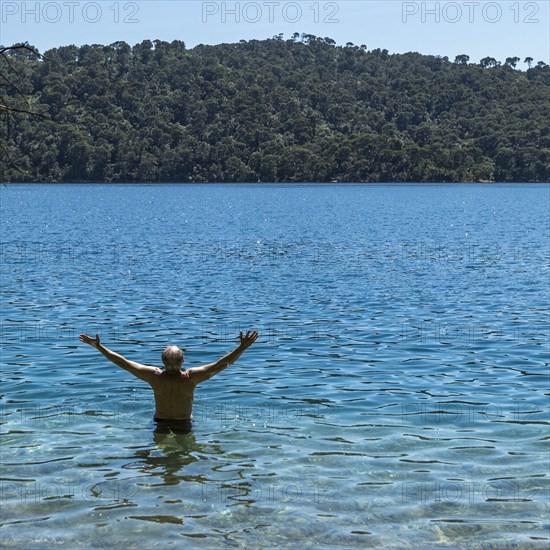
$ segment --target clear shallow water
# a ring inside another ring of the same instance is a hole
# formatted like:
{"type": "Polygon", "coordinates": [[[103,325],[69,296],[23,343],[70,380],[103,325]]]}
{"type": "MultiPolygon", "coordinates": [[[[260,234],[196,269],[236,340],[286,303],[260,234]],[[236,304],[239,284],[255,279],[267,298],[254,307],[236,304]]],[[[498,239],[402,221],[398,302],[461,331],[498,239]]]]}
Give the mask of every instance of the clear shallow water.
{"type": "Polygon", "coordinates": [[[362,185],[10,186],[1,188],[2,292],[2,537],[5,548],[169,548],[182,543],[195,548],[243,547],[420,548],[546,548],[549,540],[548,415],[549,186],[523,185],[362,185]],[[136,361],[159,365],[161,350],[170,342],[185,348],[187,367],[210,362],[233,348],[239,328],[257,327],[263,336],[235,365],[197,388],[193,434],[167,437],[152,432],[153,397],[147,385],[106,361],[98,352],[78,342],[79,332],[100,333],[106,345],[136,361]]]}

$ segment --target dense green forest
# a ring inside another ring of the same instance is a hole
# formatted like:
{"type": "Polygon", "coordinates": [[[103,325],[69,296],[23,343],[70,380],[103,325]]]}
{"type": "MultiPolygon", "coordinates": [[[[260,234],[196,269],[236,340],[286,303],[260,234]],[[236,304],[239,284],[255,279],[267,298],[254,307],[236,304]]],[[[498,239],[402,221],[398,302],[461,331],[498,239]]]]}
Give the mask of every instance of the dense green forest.
{"type": "Polygon", "coordinates": [[[9,63],[1,67],[3,101],[13,108],[45,114],[46,118],[16,112],[0,117],[0,175],[3,181],[86,182],[225,182],[339,181],[364,182],[546,181],[550,180],[550,66],[527,57],[528,70],[519,70],[517,56],[500,63],[489,56],[475,63],[463,54],[453,60],[416,53],[396,54],[355,45],[337,46],[332,39],[296,34],[288,40],[278,37],[186,49],[184,42],[145,41],[132,47],[123,41],[108,45],[67,46],[48,50],[41,59],[27,50],[8,51],[9,63]]]}

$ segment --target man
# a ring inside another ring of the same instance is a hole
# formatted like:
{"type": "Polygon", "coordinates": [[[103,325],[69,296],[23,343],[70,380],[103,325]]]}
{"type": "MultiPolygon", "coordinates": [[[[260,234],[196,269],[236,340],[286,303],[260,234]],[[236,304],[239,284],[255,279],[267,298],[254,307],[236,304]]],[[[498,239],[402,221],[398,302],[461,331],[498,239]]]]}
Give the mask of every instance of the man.
{"type": "Polygon", "coordinates": [[[189,431],[192,425],[192,408],[195,388],[198,384],[207,380],[235,362],[247,348],[251,346],[257,339],[259,335],[257,331],[247,331],[245,337],[240,330],[240,344],[232,351],[224,356],[216,362],[183,371],[181,370],[184,360],[183,351],[175,346],[168,346],[162,354],[162,360],[165,370],[155,367],[143,365],[127,359],[103,346],[100,342],[99,334],[94,339],[84,334],[80,334],[80,340],[94,347],[113,363],[148,383],[152,388],[154,393],[156,408],[154,419],[157,424],[157,428],[162,428],[189,431]]]}

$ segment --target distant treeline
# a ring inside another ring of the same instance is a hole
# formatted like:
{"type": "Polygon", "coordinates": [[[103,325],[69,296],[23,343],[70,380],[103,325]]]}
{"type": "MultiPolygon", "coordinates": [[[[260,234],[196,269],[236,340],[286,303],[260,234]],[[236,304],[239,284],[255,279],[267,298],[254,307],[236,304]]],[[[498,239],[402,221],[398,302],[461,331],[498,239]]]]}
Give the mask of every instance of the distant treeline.
{"type": "Polygon", "coordinates": [[[332,39],[296,34],[290,39],[276,38],[186,49],[184,42],[145,41],[132,47],[123,41],[108,45],[69,46],[48,50],[42,60],[26,49],[8,52],[9,63],[0,63],[3,101],[12,108],[45,114],[47,118],[16,112],[0,117],[0,176],[3,181],[54,182],[279,182],[334,181],[367,182],[550,181],[550,66],[526,57],[527,71],[518,70],[519,57],[510,57],[502,64],[489,56],[474,64],[463,54],[453,60],[416,53],[396,54],[355,45],[337,46],[332,39]]]}

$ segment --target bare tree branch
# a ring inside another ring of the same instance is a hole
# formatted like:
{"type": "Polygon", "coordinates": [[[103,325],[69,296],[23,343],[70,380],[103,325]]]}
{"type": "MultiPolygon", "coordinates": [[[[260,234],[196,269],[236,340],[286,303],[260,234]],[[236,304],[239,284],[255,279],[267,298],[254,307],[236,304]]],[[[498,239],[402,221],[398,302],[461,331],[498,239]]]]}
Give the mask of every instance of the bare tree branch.
{"type": "Polygon", "coordinates": [[[41,113],[36,112],[17,108],[1,104],[0,105],[0,111],[3,111],[9,113],[15,113],[28,114],[33,116],[37,116],[45,119],[50,120],[50,117],[41,113]]]}
{"type": "MultiPolygon", "coordinates": [[[[6,52],[10,52],[18,50],[24,50],[29,52],[41,59],[45,59],[47,58],[26,43],[12,46],[0,48],[0,58],[4,60],[9,68],[15,75],[19,75],[6,52]]],[[[0,96],[0,110],[9,113],[27,114],[44,118],[49,119],[46,115],[30,110],[21,109],[8,105],[5,97],[0,96]]],[[[2,85],[2,87],[10,85],[14,87],[18,96],[25,96],[13,81],[11,81],[5,74],[0,74],[0,77],[7,83],[2,85]]]]}

